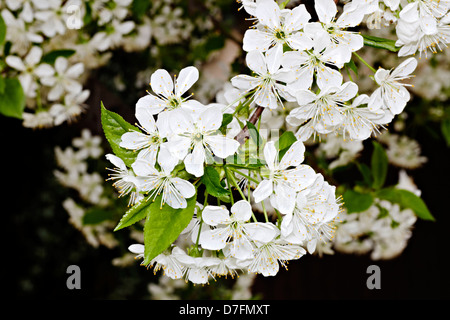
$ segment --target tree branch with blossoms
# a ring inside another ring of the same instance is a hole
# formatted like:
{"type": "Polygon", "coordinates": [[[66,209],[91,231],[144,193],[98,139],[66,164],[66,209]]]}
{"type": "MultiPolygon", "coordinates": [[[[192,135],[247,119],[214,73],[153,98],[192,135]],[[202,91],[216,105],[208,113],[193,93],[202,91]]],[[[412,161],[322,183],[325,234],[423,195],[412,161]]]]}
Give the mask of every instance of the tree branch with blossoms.
{"type": "Polygon", "coordinates": [[[168,277],[203,284],[218,276],[235,276],[244,271],[273,277],[290,261],[317,252],[322,245],[332,241],[340,214],[345,210],[362,211],[382,200],[396,201],[402,208],[409,208],[419,217],[429,221],[434,219],[421,199],[411,192],[386,186],[387,162],[384,149],[374,140],[370,167],[358,166],[365,179],[364,185],[352,187],[330,185],[325,176],[305,162],[306,142],[330,135],[342,141],[364,141],[377,134],[398,115],[402,113],[410,98],[406,82],[417,67],[417,60],[413,57],[405,59],[395,69],[374,68],[356,52],[366,46],[402,53],[390,40],[364,36],[358,32],[348,30],[360,25],[371,7],[363,1],[349,1],[339,14],[334,0],[316,0],[314,6],[319,20],[311,23],[311,15],[303,4],[287,9],[272,0],[257,1],[241,1],[245,9],[255,20],[256,24],[245,32],[242,47],[246,54],[246,63],[252,74],[236,75],[230,79],[232,89],[224,93],[226,103],[203,104],[187,94],[199,78],[198,68],[191,66],[182,69],[176,77],[163,69],[155,70],[150,79],[151,92],[137,101],[135,115],[138,122],[135,126],[128,123],[119,115],[102,107],[102,122],[104,133],[114,153],[106,156],[115,167],[110,179],[114,180],[121,196],[130,196],[130,208],[116,226],[116,232],[144,220],[144,243],[130,246],[130,251],[143,259],[141,264],[158,270],[162,268],[168,277]],[[353,56],[368,66],[377,88],[369,95],[360,93],[357,82],[344,80],[341,69],[355,67],[353,56]],[[273,132],[266,139],[261,136],[260,123],[263,113],[276,110],[289,112],[285,120],[292,130],[273,132]],[[255,206],[262,206],[259,215],[255,206]],[[295,105],[287,110],[286,104],[295,105]]]}

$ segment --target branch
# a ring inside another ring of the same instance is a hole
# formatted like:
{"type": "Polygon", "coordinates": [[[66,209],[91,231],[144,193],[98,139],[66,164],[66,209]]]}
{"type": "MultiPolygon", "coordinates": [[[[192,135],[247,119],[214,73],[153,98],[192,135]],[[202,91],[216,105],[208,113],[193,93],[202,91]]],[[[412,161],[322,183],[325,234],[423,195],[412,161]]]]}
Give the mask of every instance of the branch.
{"type": "MultiPolygon", "coordinates": [[[[246,124],[244,127],[238,134],[235,138],[241,145],[248,139],[250,135],[248,130],[248,126],[246,124]]],[[[264,109],[264,107],[258,106],[257,107],[254,112],[251,116],[248,121],[254,125],[255,125],[258,120],[260,117],[264,109]]]]}

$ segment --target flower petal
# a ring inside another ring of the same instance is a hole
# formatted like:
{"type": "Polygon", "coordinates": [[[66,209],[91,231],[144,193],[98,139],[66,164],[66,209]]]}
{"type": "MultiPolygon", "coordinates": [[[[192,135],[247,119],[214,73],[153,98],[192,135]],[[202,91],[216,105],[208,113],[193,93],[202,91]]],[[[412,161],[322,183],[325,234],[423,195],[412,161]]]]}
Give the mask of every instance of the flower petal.
{"type": "Polygon", "coordinates": [[[157,69],[151,76],[151,85],[152,89],[156,94],[161,95],[162,95],[167,98],[173,94],[173,81],[170,75],[166,70],[162,69],[157,69]]]}
{"type": "Polygon", "coordinates": [[[258,203],[267,198],[272,194],[273,190],[273,182],[270,180],[262,180],[258,185],[256,189],[254,190],[253,195],[255,202],[258,203]]]}
{"type": "Polygon", "coordinates": [[[192,66],[190,66],[181,70],[179,76],[176,80],[175,85],[175,94],[178,96],[182,96],[186,91],[190,89],[199,78],[199,72],[197,68],[192,66]]]}

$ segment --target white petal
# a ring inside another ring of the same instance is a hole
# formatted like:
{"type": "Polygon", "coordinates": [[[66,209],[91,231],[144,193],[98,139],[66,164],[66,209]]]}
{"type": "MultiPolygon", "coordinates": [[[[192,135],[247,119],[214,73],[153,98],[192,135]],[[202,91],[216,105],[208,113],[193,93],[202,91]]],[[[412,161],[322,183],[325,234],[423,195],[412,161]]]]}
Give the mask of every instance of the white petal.
{"type": "Polygon", "coordinates": [[[42,56],[43,51],[40,47],[36,46],[33,46],[25,58],[25,64],[29,66],[33,66],[37,65],[40,61],[42,56]]]}
{"type": "Polygon", "coordinates": [[[108,161],[110,161],[113,165],[122,170],[127,170],[127,168],[123,160],[116,156],[112,154],[108,154],[104,157],[106,157],[108,161]]]}
{"type": "Polygon", "coordinates": [[[236,140],[232,138],[227,137],[220,134],[215,135],[204,136],[204,140],[210,147],[215,156],[224,159],[231,155],[235,153],[240,146],[240,143],[236,140]]]}
{"type": "Polygon", "coordinates": [[[303,29],[304,25],[311,19],[311,16],[307,10],[304,4],[301,4],[293,9],[288,13],[286,14],[285,18],[284,27],[285,25],[285,30],[289,32],[289,33],[303,29]]]}
{"type": "Polygon", "coordinates": [[[302,163],[304,159],[305,146],[304,146],[303,142],[299,141],[295,141],[284,155],[280,162],[280,168],[285,169],[292,166],[296,167],[302,163]]]}
{"type": "Polygon", "coordinates": [[[230,211],[234,214],[234,218],[239,221],[247,221],[251,218],[252,214],[252,208],[249,202],[245,200],[239,200],[231,207],[230,211]]]}
{"type": "Polygon", "coordinates": [[[156,124],[151,108],[147,108],[139,107],[140,108],[136,108],[135,116],[139,123],[147,132],[148,133],[154,133],[156,130],[156,124]]]}
{"type": "Polygon", "coordinates": [[[252,240],[257,241],[264,243],[267,243],[271,241],[280,234],[280,230],[272,223],[265,223],[257,222],[255,223],[248,223],[244,225],[245,231],[252,240]]]}
{"type": "Polygon", "coordinates": [[[151,94],[149,94],[139,99],[136,104],[136,109],[139,108],[149,108],[150,112],[153,114],[157,114],[161,112],[166,106],[166,102],[157,97],[151,94]]]}
{"type": "Polygon", "coordinates": [[[337,12],[337,8],[335,3],[334,0],[316,0],[314,5],[315,9],[321,23],[326,23],[326,24],[331,22],[335,16],[337,12]]]}
{"type": "Polygon", "coordinates": [[[161,95],[162,95],[167,98],[171,95],[173,94],[173,81],[170,75],[166,70],[162,69],[158,69],[158,70],[154,72],[151,76],[151,85],[152,89],[156,94],[161,95]]]}
{"type": "Polygon", "coordinates": [[[132,244],[134,245],[130,245],[128,248],[129,251],[135,254],[144,254],[145,246],[141,244],[132,244]]]}
{"type": "Polygon", "coordinates": [[[254,50],[249,52],[248,53],[246,57],[246,62],[248,67],[253,71],[260,75],[263,75],[267,73],[267,70],[265,56],[259,51],[254,50]]]}
{"type": "Polygon", "coordinates": [[[260,82],[257,78],[246,75],[240,75],[233,77],[231,80],[232,85],[237,88],[243,90],[251,90],[257,86],[260,82]]]}
{"type": "Polygon", "coordinates": [[[204,172],[205,152],[205,150],[202,144],[198,143],[194,146],[194,149],[192,153],[187,155],[185,159],[184,160],[186,171],[196,176],[196,177],[200,177],[203,176],[204,172]]]}
{"type": "Polygon", "coordinates": [[[151,164],[151,163],[142,159],[138,159],[132,164],[132,168],[136,175],[141,177],[154,176],[158,175],[159,174],[157,170],[151,164]]]}
{"type": "Polygon", "coordinates": [[[169,149],[166,144],[162,144],[159,151],[158,158],[158,162],[160,165],[162,169],[165,174],[169,174],[173,171],[174,167],[178,164],[179,160],[178,158],[173,155],[169,149]]]}
{"type": "Polygon", "coordinates": [[[278,161],[278,152],[275,146],[275,142],[274,141],[271,141],[267,142],[264,148],[264,157],[267,164],[268,168],[272,170],[275,169],[275,165],[278,161]]]}
{"type": "Polygon", "coordinates": [[[58,74],[64,74],[68,66],[68,60],[64,57],[57,57],[55,61],[55,69],[58,74]]]}
{"type": "Polygon", "coordinates": [[[54,72],[54,69],[48,64],[44,63],[42,64],[41,64],[35,68],[34,73],[40,78],[53,76],[54,72]]]}
{"type": "Polygon", "coordinates": [[[196,191],[195,187],[188,181],[185,180],[180,178],[172,178],[171,181],[174,185],[175,187],[180,193],[184,198],[188,199],[194,196],[196,191]]]}
{"type": "Polygon", "coordinates": [[[410,75],[416,69],[418,62],[417,64],[417,59],[413,57],[412,57],[410,58],[409,58],[404,61],[393,70],[391,74],[392,77],[404,77],[410,75]]]}
{"type": "Polygon", "coordinates": [[[247,52],[249,52],[255,50],[261,51],[263,52],[268,50],[272,42],[272,38],[269,34],[256,29],[250,29],[245,32],[243,40],[243,50],[247,52]]]}
{"type": "Polygon", "coordinates": [[[198,69],[192,66],[185,68],[181,70],[179,76],[176,80],[175,87],[175,93],[177,96],[181,96],[188,90],[189,90],[198,79],[199,77],[199,73],[198,69]]]}
{"type": "Polygon", "coordinates": [[[205,110],[206,111],[201,112],[197,121],[197,124],[200,129],[204,131],[210,131],[217,130],[220,128],[222,121],[223,116],[220,108],[216,107],[210,107],[205,110]]]}
{"type": "Polygon", "coordinates": [[[203,209],[202,214],[202,218],[205,223],[211,226],[216,226],[220,224],[226,224],[231,223],[230,216],[228,210],[222,207],[216,206],[207,206],[203,209]]]}
{"type": "Polygon", "coordinates": [[[199,241],[201,245],[204,249],[211,250],[219,250],[224,248],[227,244],[227,239],[229,238],[230,232],[229,228],[215,228],[217,229],[206,230],[208,231],[201,232],[199,241]]]}
{"type": "Polygon", "coordinates": [[[273,190],[273,182],[270,180],[262,180],[258,185],[256,189],[254,190],[253,195],[255,202],[258,203],[267,198],[272,194],[273,190]]]}
{"type": "Polygon", "coordinates": [[[25,71],[26,69],[26,67],[22,60],[22,59],[17,56],[7,56],[5,60],[8,65],[13,68],[20,71],[25,71]]]}
{"type": "Polygon", "coordinates": [[[68,69],[66,73],[67,76],[73,78],[78,78],[83,74],[84,70],[84,64],[80,62],[75,64],[68,69]]]}
{"type": "Polygon", "coordinates": [[[313,40],[305,33],[301,32],[297,32],[297,33],[290,35],[287,39],[288,45],[292,48],[298,50],[308,50],[312,48],[314,44],[313,40]]]}
{"type": "Polygon", "coordinates": [[[265,55],[266,55],[266,61],[268,72],[271,74],[275,74],[280,67],[283,55],[283,45],[281,44],[277,44],[272,48],[267,51],[265,55]]]}
{"type": "Polygon", "coordinates": [[[257,6],[255,14],[261,24],[262,24],[269,27],[269,28],[274,29],[280,26],[280,17],[281,13],[280,9],[278,5],[275,1],[266,1],[266,2],[257,6]]]}

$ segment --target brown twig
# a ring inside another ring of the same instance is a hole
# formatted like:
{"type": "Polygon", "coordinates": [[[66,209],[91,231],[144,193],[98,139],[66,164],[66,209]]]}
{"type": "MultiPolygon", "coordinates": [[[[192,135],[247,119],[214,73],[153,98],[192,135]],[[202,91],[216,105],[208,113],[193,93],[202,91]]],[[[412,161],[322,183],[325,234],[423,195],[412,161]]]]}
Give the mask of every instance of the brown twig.
{"type": "MultiPolygon", "coordinates": [[[[249,130],[247,125],[244,126],[244,127],[238,134],[235,138],[241,145],[249,138],[250,134],[249,135],[249,130]]],[[[248,122],[252,123],[253,125],[257,122],[261,115],[264,109],[264,107],[258,106],[257,107],[254,112],[249,119],[248,122]]]]}

